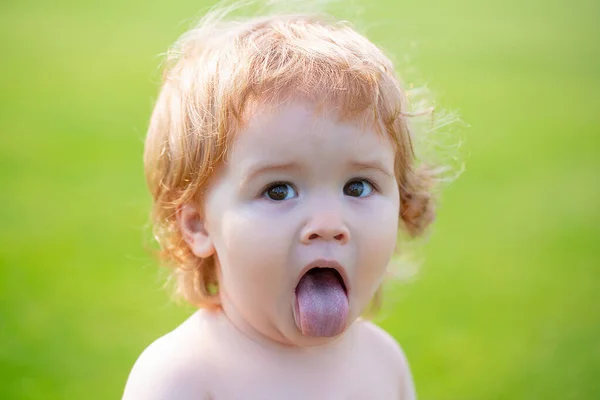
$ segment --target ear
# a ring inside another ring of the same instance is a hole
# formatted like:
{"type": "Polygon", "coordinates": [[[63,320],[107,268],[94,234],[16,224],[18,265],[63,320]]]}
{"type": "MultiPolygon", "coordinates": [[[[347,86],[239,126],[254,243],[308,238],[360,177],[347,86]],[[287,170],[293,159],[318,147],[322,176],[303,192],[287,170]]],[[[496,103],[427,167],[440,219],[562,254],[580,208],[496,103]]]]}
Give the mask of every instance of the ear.
{"type": "Polygon", "coordinates": [[[211,256],[215,253],[215,248],[211,238],[206,228],[205,223],[196,207],[190,204],[184,204],[177,209],[177,217],[179,228],[183,238],[188,245],[193,254],[201,258],[207,258],[211,256]]]}
{"type": "Polygon", "coordinates": [[[400,215],[410,235],[415,237],[421,234],[431,223],[435,218],[434,208],[431,196],[428,192],[421,192],[419,193],[405,193],[401,198],[401,210],[400,215]]]}

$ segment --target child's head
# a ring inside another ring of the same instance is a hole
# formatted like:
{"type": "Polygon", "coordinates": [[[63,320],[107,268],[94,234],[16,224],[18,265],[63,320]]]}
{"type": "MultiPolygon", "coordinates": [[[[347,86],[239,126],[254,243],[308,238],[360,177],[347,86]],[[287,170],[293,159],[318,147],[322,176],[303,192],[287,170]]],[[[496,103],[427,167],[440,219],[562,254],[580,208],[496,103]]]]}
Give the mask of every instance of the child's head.
{"type": "Polygon", "coordinates": [[[304,15],[293,15],[229,22],[208,18],[180,39],[168,57],[164,81],[151,121],[145,148],[145,165],[148,184],[154,200],[155,235],[165,256],[172,265],[179,291],[190,302],[201,307],[222,307],[230,317],[252,322],[253,328],[282,342],[317,343],[307,336],[336,336],[363,311],[378,290],[395,247],[399,227],[416,236],[434,219],[429,192],[431,177],[416,165],[406,113],[406,97],[389,60],[378,48],[346,24],[304,15]],[[320,267],[309,273],[299,282],[309,267],[320,267]]]}

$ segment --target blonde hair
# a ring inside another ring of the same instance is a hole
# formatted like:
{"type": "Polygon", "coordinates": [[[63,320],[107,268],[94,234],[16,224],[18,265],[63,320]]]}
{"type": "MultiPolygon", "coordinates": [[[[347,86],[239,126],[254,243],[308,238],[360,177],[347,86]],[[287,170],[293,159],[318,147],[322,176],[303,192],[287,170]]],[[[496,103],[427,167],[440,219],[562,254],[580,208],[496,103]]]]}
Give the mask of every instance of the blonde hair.
{"type": "Polygon", "coordinates": [[[187,202],[200,202],[212,175],[226,156],[228,146],[243,124],[244,112],[251,101],[285,101],[293,96],[301,96],[323,105],[333,105],[340,111],[340,118],[374,122],[380,133],[390,136],[396,151],[395,171],[400,191],[401,204],[399,218],[406,231],[413,236],[419,235],[433,219],[433,203],[430,191],[433,181],[433,174],[424,167],[417,168],[407,116],[407,99],[391,62],[380,49],[346,23],[311,15],[283,15],[228,21],[224,18],[228,12],[213,11],[177,41],[167,54],[162,87],[152,115],[145,145],[144,163],[147,181],[153,200],[154,233],[163,257],[172,268],[178,291],[188,302],[200,307],[218,306],[219,302],[213,287],[217,285],[214,258],[200,259],[194,256],[183,239],[176,218],[177,209],[187,202]]]}

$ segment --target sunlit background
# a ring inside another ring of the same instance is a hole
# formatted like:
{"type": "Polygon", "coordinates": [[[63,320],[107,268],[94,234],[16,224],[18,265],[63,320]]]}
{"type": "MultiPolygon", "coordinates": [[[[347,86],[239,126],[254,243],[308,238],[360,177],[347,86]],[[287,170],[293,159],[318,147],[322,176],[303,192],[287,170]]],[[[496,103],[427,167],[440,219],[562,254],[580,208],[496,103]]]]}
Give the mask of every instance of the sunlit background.
{"type": "MultiPolygon", "coordinates": [[[[399,340],[409,357],[420,399],[600,399],[600,188],[599,181],[600,5],[595,1],[426,1],[364,0],[349,11],[343,1],[331,6],[350,18],[355,15],[370,37],[401,61],[409,50],[412,64],[444,107],[457,110],[470,127],[463,131],[466,172],[444,192],[437,222],[423,251],[426,257],[416,278],[395,288],[378,322],[399,340]]],[[[172,329],[193,310],[173,303],[163,286],[164,274],[149,254],[148,199],[142,168],[143,139],[158,86],[160,56],[209,3],[201,1],[113,0],[70,1],[10,0],[0,3],[0,399],[119,399],[130,369],[140,352],[153,340],[172,329]]]]}

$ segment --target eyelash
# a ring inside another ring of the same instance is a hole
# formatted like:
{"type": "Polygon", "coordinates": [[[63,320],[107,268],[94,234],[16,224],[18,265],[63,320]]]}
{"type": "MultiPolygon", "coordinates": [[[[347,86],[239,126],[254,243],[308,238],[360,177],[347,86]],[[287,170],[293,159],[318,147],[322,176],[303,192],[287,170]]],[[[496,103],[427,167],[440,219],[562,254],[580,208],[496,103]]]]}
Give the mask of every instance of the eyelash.
{"type": "Polygon", "coordinates": [[[285,181],[273,181],[275,182],[271,182],[264,187],[261,191],[261,193],[263,193],[267,191],[267,190],[277,186],[284,185],[289,185],[295,188],[293,184],[291,182],[285,181]]]}
{"type": "MultiPolygon", "coordinates": [[[[284,185],[288,185],[292,187],[298,193],[298,189],[291,182],[281,181],[276,181],[270,183],[266,186],[260,191],[259,197],[263,198],[266,197],[267,191],[275,187],[284,185]]],[[[365,181],[372,187],[374,192],[380,192],[379,187],[371,180],[367,178],[361,177],[356,177],[348,180],[344,185],[345,186],[351,182],[360,181],[365,181]]]]}
{"type": "Polygon", "coordinates": [[[346,185],[351,182],[356,181],[365,181],[371,185],[373,189],[373,191],[379,192],[379,187],[371,180],[367,178],[361,177],[355,177],[357,178],[353,178],[347,181],[346,185]]]}

